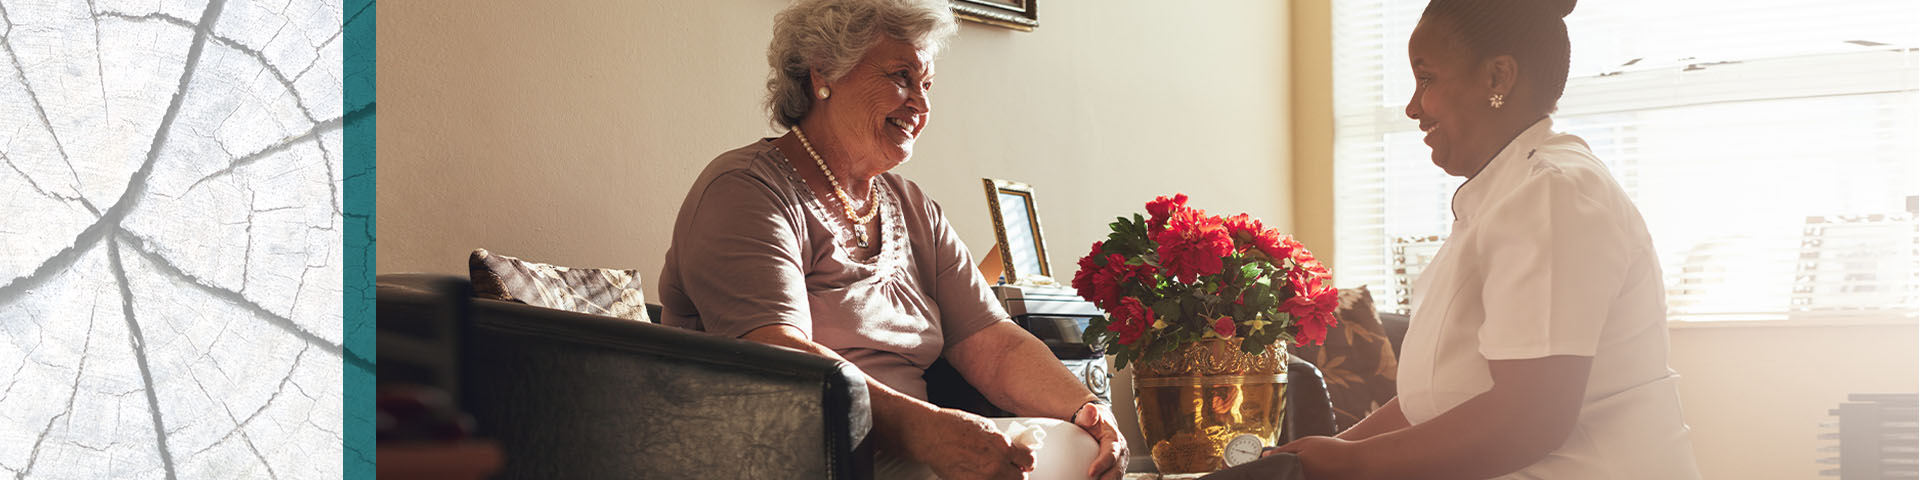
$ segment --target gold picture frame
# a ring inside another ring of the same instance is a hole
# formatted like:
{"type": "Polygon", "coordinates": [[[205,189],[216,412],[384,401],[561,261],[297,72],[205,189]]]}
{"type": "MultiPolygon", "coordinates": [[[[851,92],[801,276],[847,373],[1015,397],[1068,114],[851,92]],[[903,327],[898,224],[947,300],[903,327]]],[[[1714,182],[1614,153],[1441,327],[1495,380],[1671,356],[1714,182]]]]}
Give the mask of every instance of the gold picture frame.
{"type": "Polygon", "coordinates": [[[1038,26],[1037,15],[1037,0],[952,0],[951,5],[957,18],[999,27],[1031,32],[1038,26]]]}
{"type": "Polygon", "coordinates": [[[982,178],[997,242],[996,252],[1000,258],[1005,283],[1024,285],[1053,285],[1047,252],[1031,185],[1007,180],[982,178]]]}

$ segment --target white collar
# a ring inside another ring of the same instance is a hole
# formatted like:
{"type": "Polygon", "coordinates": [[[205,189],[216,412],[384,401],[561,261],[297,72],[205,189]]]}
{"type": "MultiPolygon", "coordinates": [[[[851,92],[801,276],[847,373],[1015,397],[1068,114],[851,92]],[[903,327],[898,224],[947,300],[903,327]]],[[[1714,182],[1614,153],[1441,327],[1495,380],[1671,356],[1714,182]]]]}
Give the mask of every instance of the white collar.
{"type": "Polygon", "coordinates": [[[1543,117],[1519,134],[1494,157],[1481,167],[1480,171],[1473,175],[1455,191],[1452,201],[1452,211],[1457,222],[1473,218],[1488,196],[1493,193],[1521,166],[1530,163],[1525,161],[1533,156],[1538,146],[1554,136],[1551,118],[1543,117]]]}

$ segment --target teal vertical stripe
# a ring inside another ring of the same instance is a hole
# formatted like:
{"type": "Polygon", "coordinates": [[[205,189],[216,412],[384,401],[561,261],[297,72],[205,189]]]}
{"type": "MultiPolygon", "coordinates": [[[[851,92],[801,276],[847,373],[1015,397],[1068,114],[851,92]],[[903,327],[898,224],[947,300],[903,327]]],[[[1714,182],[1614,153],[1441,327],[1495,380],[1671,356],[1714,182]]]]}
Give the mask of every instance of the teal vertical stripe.
{"type": "Polygon", "coordinates": [[[371,0],[346,0],[344,4],[343,26],[344,44],[343,59],[344,141],[343,318],[344,354],[343,369],[343,479],[375,479],[375,374],[372,363],[375,358],[374,276],[376,271],[375,244],[375,168],[376,160],[375,123],[375,2],[371,0]]]}

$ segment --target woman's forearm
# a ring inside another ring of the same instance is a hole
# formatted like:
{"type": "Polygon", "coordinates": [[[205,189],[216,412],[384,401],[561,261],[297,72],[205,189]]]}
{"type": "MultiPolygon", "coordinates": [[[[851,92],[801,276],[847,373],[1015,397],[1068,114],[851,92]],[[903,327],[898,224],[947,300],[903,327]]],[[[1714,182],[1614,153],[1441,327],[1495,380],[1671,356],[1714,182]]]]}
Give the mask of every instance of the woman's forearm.
{"type": "MultiPolygon", "coordinates": [[[[937,412],[939,408],[889,387],[862,372],[865,377],[875,431],[884,442],[897,445],[906,436],[907,420],[919,414],[937,412]]],[[[754,330],[743,336],[745,340],[797,349],[825,357],[845,360],[831,349],[808,340],[804,334],[796,328],[788,325],[774,325],[754,330]]]]}
{"type": "Polygon", "coordinates": [[[1350,441],[1358,441],[1410,427],[1410,425],[1400,408],[1397,396],[1364,418],[1352,427],[1334,436],[1338,438],[1350,441]]]}
{"type": "Polygon", "coordinates": [[[1538,461],[1564,444],[1578,418],[1591,357],[1558,357],[1490,362],[1495,383],[1492,388],[1426,422],[1359,441],[1357,445],[1367,478],[1480,479],[1511,473],[1538,461]]]}
{"type": "Polygon", "coordinates": [[[1060,363],[1044,344],[1020,327],[1011,323],[1000,323],[974,334],[949,350],[949,359],[970,383],[976,386],[990,402],[1020,416],[1056,418],[1071,421],[1072,417],[1085,403],[1099,399],[1087,387],[1060,363]]]}
{"type": "Polygon", "coordinates": [[[1513,429],[1526,427],[1499,420],[1507,413],[1505,403],[1482,394],[1429,421],[1419,425],[1373,436],[1358,442],[1369,478],[1484,479],[1511,472],[1532,463],[1538,459],[1510,447],[1503,437],[1512,436],[1513,429]]]}

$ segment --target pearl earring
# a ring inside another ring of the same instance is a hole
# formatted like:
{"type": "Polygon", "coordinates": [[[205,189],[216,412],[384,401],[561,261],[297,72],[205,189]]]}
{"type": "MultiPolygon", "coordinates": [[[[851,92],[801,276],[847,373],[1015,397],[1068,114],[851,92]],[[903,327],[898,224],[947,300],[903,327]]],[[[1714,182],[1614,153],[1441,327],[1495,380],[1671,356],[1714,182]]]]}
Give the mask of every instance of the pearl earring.
{"type": "Polygon", "coordinates": [[[1490,96],[1489,101],[1490,106],[1495,109],[1500,109],[1504,103],[1504,94],[1495,93],[1490,96]]]}
{"type": "Polygon", "coordinates": [[[819,99],[824,100],[830,97],[831,92],[828,88],[823,86],[817,89],[817,95],[819,99]]]}

